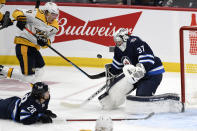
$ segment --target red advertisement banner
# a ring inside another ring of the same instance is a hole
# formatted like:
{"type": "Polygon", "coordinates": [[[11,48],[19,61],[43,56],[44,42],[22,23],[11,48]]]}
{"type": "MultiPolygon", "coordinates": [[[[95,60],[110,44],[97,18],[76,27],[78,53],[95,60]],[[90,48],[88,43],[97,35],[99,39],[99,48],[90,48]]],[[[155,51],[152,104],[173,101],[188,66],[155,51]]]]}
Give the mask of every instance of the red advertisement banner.
{"type": "Polygon", "coordinates": [[[60,27],[59,31],[56,36],[54,43],[59,42],[64,42],[73,40],[77,40],[79,39],[87,41],[106,46],[114,46],[113,37],[113,33],[119,29],[120,28],[127,28],[130,34],[131,34],[134,29],[137,22],[142,13],[143,12],[138,12],[112,17],[91,21],[84,21],[63,11],[60,11],[59,22],[60,27]]]}

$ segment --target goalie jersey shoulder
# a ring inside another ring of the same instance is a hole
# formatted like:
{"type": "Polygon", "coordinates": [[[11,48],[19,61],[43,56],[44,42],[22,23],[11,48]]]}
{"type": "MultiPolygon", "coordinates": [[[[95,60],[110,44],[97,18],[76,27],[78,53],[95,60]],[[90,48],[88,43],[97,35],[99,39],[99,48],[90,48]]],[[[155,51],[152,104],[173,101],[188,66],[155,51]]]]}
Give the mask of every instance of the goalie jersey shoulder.
{"type": "Polygon", "coordinates": [[[139,37],[135,36],[130,36],[127,43],[128,43],[128,48],[130,46],[137,47],[143,45],[145,45],[145,47],[149,48],[148,44],[139,37]]]}

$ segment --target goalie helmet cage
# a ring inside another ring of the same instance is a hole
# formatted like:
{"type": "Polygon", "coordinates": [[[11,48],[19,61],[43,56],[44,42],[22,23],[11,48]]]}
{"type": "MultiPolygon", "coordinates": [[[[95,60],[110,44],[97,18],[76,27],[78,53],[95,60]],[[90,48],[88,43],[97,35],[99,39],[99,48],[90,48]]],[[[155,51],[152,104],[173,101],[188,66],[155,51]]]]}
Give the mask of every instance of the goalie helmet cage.
{"type": "Polygon", "coordinates": [[[181,99],[184,104],[197,104],[197,26],[184,26],[179,29],[180,40],[180,68],[181,86],[181,99]]]}

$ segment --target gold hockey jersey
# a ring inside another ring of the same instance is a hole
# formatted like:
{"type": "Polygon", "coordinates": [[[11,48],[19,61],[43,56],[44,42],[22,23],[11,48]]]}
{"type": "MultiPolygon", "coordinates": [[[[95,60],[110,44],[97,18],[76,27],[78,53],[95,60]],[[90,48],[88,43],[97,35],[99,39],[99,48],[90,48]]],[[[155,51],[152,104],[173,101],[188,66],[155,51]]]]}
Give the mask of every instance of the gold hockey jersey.
{"type": "MultiPolygon", "coordinates": [[[[48,23],[46,19],[45,15],[43,11],[38,9],[32,10],[20,9],[16,9],[13,13],[12,15],[14,19],[17,19],[17,16],[23,15],[27,17],[27,21],[26,28],[27,28],[33,32],[34,34],[41,35],[46,35],[48,39],[48,44],[50,45],[54,40],[55,36],[59,29],[58,21],[55,19],[52,23],[48,23]]],[[[39,51],[40,47],[37,43],[37,39],[34,36],[24,29],[23,31],[19,31],[19,33],[15,38],[14,43],[16,44],[20,44],[29,46],[37,48],[39,51]]],[[[45,46],[44,48],[46,48],[45,46]]]]}

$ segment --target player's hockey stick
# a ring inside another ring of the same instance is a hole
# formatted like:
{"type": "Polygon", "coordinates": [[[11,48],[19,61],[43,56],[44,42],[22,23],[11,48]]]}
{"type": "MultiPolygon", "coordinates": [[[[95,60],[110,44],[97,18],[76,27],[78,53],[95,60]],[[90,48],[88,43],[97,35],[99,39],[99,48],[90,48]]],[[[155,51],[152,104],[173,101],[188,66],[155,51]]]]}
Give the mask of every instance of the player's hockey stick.
{"type": "MultiPolygon", "coordinates": [[[[105,76],[105,72],[100,73],[95,75],[90,75],[88,74],[76,65],[68,59],[65,57],[60,53],[52,47],[51,46],[47,44],[46,46],[47,46],[56,53],[68,62],[75,67],[84,74],[91,79],[96,79],[101,78],[105,76]]],[[[37,38],[37,36],[31,31],[27,28],[24,29],[27,31],[35,37],[37,38]]]]}
{"type": "Polygon", "coordinates": [[[91,79],[96,79],[104,77],[103,76],[103,73],[105,77],[105,72],[100,73],[95,75],[90,75],[88,74],[76,65],[68,59],[61,54],[56,50],[54,48],[47,44],[48,47],[60,56],[72,65],[84,74],[91,79]]]}
{"type": "MultiPolygon", "coordinates": [[[[52,47],[51,46],[47,44],[48,47],[60,56],[68,62],[75,67],[84,74],[91,79],[96,79],[100,78],[105,77],[105,72],[100,73],[95,75],[90,75],[88,74],[76,65],[68,59],[65,57],[60,53],[52,47]]],[[[37,37],[32,31],[27,28],[24,29],[27,31],[35,37],[37,38],[37,37]]],[[[36,3],[35,8],[37,8],[38,9],[40,5],[40,0],[37,0],[36,3]]]]}
{"type": "Polygon", "coordinates": [[[65,106],[65,107],[78,108],[83,106],[89,102],[90,101],[101,92],[108,86],[106,84],[100,88],[94,93],[83,102],[79,104],[74,104],[65,102],[61,102],[61,105],[65,106]]]}
{"type": "Polygon", "coordinates": [[[40,5],[40,0],[37,0],[36,3],[35,8],[38,9],[40,5]]]}
{"type": "MultiPolygon", "coordinates": [[[[145,120],[150,118],[156,113],[153,112],[144,117],[136,118],[138,117],[134,118],[122,118],[116,119],[112,119],[112,121],[118,121],[131,120],[145,120]]],[[[67,119],[66,121],[74,122],[75,121],[95,121],[98,119],[67,119]]]]}
{"type": "MultiPolygon", "coordinates": [[[[48,47],[60,56],[68,62],[79,70],[84,74],[91,79],[96,79],[101,78],[105,76],[105,72],[100,73],[95,75],[90,75],[88,74],[76,65],[68,59],[65,57],[60,53],[52,47],[51,46],[47,44],[48,47]]],[[[37,0],[36,3],[35,8],[37,8],[38,9],[40,5],[40,0],[37,0]]],[[[34,32],[32,32],[27,28],[25,28],[27,31],[36,37],[38,37],[34,34],[32,33],[34,32]]]]}

